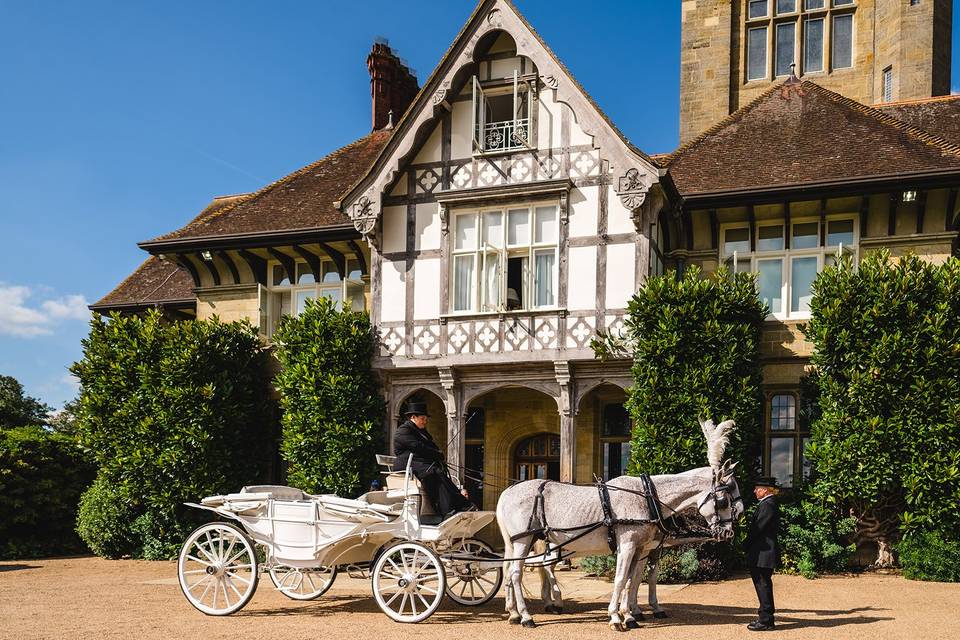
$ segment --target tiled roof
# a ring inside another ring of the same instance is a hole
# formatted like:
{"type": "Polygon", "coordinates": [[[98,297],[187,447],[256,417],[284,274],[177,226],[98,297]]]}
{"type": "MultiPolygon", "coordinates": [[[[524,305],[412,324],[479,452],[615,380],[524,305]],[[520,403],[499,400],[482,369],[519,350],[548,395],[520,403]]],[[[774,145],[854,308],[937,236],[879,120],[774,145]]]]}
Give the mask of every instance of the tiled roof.
{"type": "Polygon", "coordinates": [[[278,180],[254,193],[241,196],[212,212],[204,212],[183,228],[156,238],[151,242],[202,237],[315,228],[348,224],[351,220],[332,205],[348,186],[367,170],[391,136],[393,130],[378,130],[334,152],[321,159],[278,180]]]}
{"type": "Polygon", "coordinates": [[[951,95],[910,101],[896,102],[876,105],[877,109],[906,123],[940,136],[951,142],[960,144],[960,95],[951,95]]]}
{"type": "Polygon", "coordinates": [[[178,302],[195,299],[192,277],[185,270],[168,261],[163,261],[151,255],[129,276],[103,298],[91,306],[92,309],[105,311],[115,308],[134,306],[147,307],[165,303],[178,302]]]}
{"type": "Polygon", "coordinates": [[[801,83],[774,86],[749,104],[735,112],[677,150],[660,164],[666,164],[679,193],[685,195],[814,184],[892,175],[960,169],[960,145],[956,144],[805,80],[801,83]]]}

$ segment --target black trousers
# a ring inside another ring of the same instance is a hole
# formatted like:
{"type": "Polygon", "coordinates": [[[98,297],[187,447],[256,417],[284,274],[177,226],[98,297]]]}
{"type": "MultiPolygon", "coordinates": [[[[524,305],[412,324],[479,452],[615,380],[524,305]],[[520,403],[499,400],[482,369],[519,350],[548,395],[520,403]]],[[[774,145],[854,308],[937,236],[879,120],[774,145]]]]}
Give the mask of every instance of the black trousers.
{"type": "Polygon", "coordinates": [[[423,488],[434,507],[438,515],[444,516],[453,512],[465,510],[469,503],[447,474],[441,469],[434,468],[427,472],[417,475],[423,488]]]}
{"type": "Polygon", "coordinates": [[[751,567],[750,571],[752,579],[760,605],[758,611],[758,619],[761,623],[770,624],[774,623],[774,615],[775,611],[772,581],[773,568],[769,568],[751,567]]]}

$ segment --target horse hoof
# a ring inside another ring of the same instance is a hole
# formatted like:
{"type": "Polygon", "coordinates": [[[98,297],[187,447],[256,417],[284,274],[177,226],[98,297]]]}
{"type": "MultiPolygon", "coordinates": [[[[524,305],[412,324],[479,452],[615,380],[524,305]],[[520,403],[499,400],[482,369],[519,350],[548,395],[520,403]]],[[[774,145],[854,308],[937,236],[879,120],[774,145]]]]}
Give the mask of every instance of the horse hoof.
{"type": "Polygon", "coordinates": [[[638,621],[644,621],[645,617],[643,613],[641,612],[637,612],[633,614],[633,618],[638,621]]]}
{"type": "Polygon", "coordinates": [[[654,611],[653,613],[653,617],[657,619],[661,619],[668,618],[668,614],[664,611],[654,611]]]}
{"type": "Polygon", "coordinates": [[[535,628],[536,624],[533,619],[529,619],[521,621],[521,626],[527,628],[535,628]]]}
{"type": "Polygon", "coordinates": [[[627,629],[638,629],[640,628],[640,624],[634,619],[630,619],[625,622],[627,629]]]}
{"type": "Polygon", "coordinates": [[[512,625],[517,625],[521,623],[521,618],[519,617],[512,617],[508,619],[508,623],[512,625]]]}
{"type": "Polygon", "coordinates": [[[627,627],[625,624],[621,623],[610,623],[610,626],[612,630],[620,632],[624,632],[627,631],[627,627]]]}

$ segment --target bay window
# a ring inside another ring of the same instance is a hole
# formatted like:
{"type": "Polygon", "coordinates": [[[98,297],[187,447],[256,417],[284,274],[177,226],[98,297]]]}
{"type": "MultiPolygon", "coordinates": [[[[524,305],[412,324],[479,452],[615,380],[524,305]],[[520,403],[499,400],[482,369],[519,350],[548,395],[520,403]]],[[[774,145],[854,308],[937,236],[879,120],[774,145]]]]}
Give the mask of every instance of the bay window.
{"type": "Polygon", "coordinates": [[[305,310],[307,300],[325,297],[333,301],[337,309],[343,309],[345,304],[353,311],[363,311],[366,307],[365,288],[359,263],[353,259],[347,259],[345,277],[341,278],[340,274],[334,262],[329,259],[320,262],[319,282],[307,262],[296,262],[294,270],[295,281],[291,282],[286,269],[281,264],[271,263],[268,271],[269,281],[260,304],[261,314],[261,327],[266,322],[266,335],[270,336],[276,328],[281,317],[285,315],[298,315],[305,310]]]}
{"type": "Polygon", "coordinates": [[[451,312],[491,312],[554,307],[556,303],[557,275],[557,244],[559,232],[558,208],[556,204],[538,204],[527,206],[487,209],[457,213],[453,216],[452,297],[451,312]]]}
{"type": "Polygon", "coordinates": [[[760,299],[767,305],[769,314],[776,319],[804,318],[809,316],[812,285],[818,273],[825,267],[833,264],[841,252],[855,254],[856,236],[856,219],[851,216],[836,216],[823,219],[801,219],[790,221],[789,228],[784,219],[757,221],[752,231],[756,235],[751,239],[751,229],[748,223],[731,223],[722,227],[722,258],[729,268],[738,272],[752,272],[757,274],[757,288],[760,299]]]}

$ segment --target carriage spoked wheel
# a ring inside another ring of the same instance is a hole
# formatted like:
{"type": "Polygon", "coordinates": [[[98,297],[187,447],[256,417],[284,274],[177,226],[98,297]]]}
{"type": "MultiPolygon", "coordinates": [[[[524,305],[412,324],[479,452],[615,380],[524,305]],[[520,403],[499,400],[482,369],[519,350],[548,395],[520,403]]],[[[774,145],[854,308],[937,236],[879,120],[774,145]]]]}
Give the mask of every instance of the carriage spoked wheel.
{"type": "Polygon", "coordinates": [[[271,568],[269,574],[274,586],[286,597],[296,600],[312,600],[320,597],[328,590],[335,580],[337,573],[336,567],[331,568],[321,567],[302,569],[280,564],[271,568]]]}
{"type": "Polygon", "coordinates": [[[208,615],[227,615],[237,611],[247,604],[255,593],[258,581],[257,558],[253,543],[239,527],[228,523],[216,522],[203,525],[190,534],[180,552],[178,562],[178,574],[180,587],[188,600],[195,608],[208,615]]]}
{"type": "MultiPolygon", "coordinates": [[[[446,592],[453,601],[466,606],[477,606],[485,604],[497,594],[502,583],[503,576],[502,563],[491,564],[461,560],[450,560],[447,565],[448,581],[446,592]]],[[[477,539],[467,539],[450,548],[451,555],[494,557],[493,549],[487,544],[477,539]]]]}
{"type": "Polygon", "coordinates": [[[401,542],[388,548],[377,558],[372,571],[372,589],[375,600],[386,615],[397,622],[408,623],[420,622],[434,613],[441,603],[446,587],[446,578],[441,560],[432,550],[420,544],[412,542],[401,542]]]}

